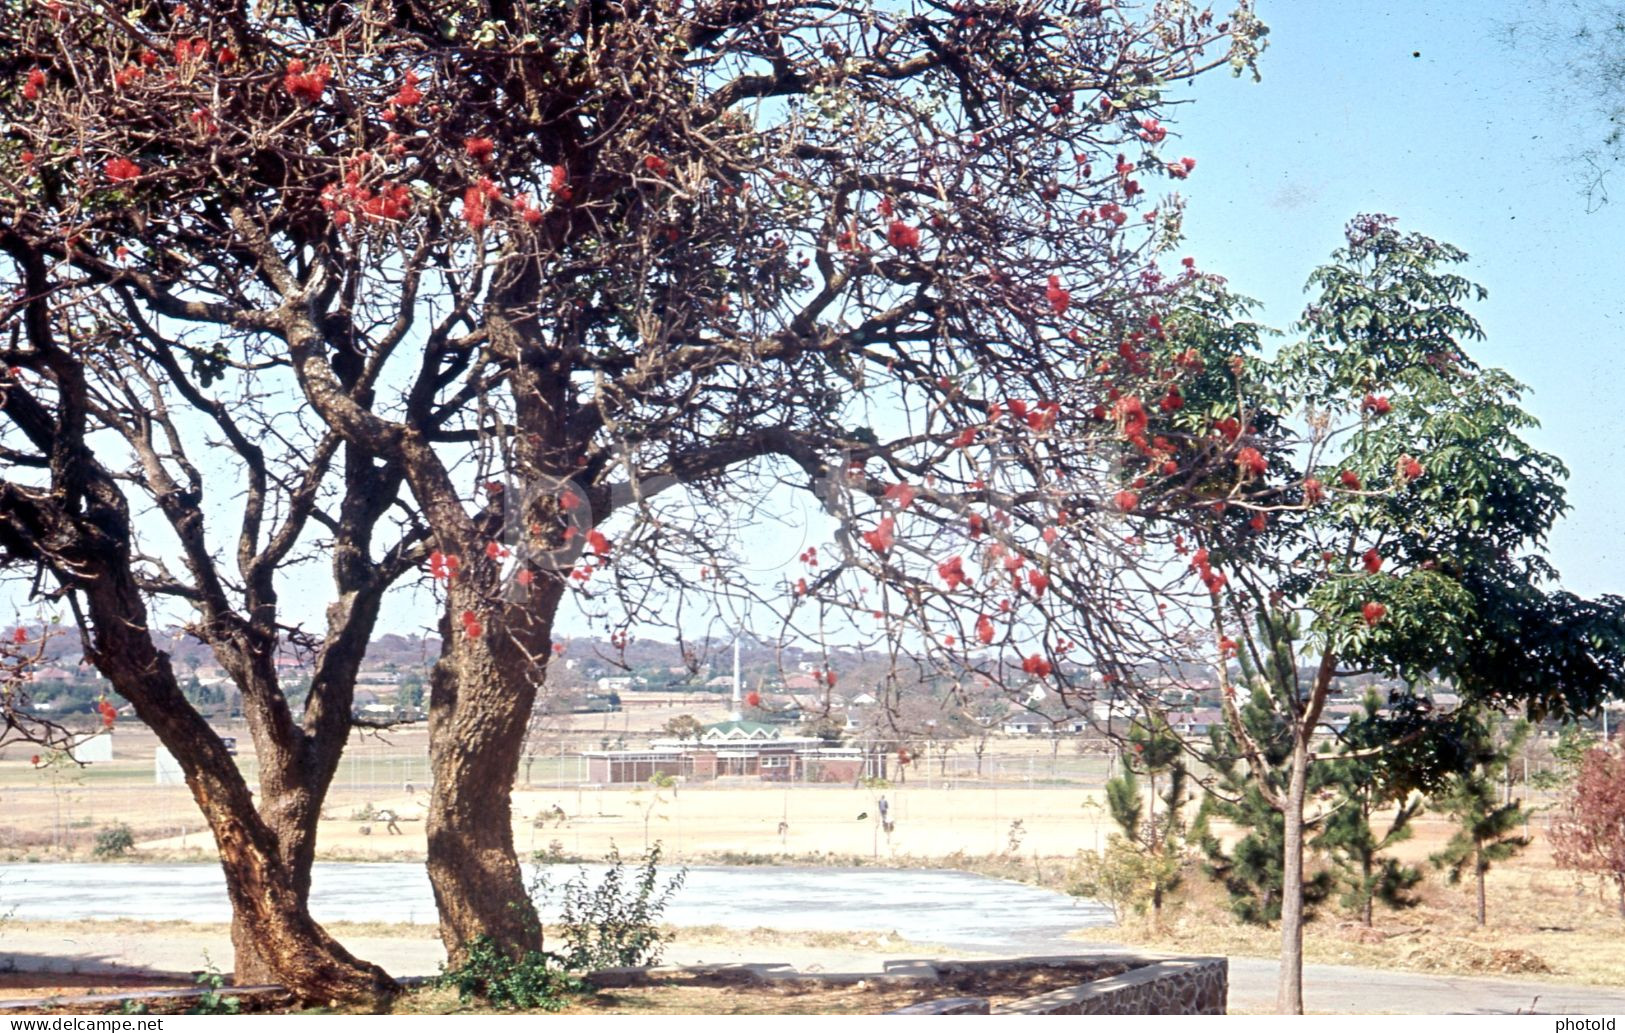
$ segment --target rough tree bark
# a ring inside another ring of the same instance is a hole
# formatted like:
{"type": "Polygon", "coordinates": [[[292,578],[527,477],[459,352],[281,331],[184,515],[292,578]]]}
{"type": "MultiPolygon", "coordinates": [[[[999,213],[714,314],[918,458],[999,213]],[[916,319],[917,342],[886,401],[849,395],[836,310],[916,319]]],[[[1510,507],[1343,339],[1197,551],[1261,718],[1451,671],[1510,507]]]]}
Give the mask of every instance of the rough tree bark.
{"type": "MultiPolygon", "coordinates": [[[[294,878],[279,852],[276,834],[255,811],[252,795],[218,736],[185,700],[167,656],[153,646],[145,603],[128,567],[128,510],[109,482],[93,477],[80,514],[67,513],[57,497],[0,484],[0,507],[8,516],[0,528],[0,543],[11,556],[36,556],[84,597],[88,656],[176,758],[216,842],[234,914],[234,926],[255,940],[259,956],[269,960],[277,981],[305,1000],[383,1001],[399,989],[379,966],[356,959],[310,918],[294,878]]],[[[84,473],[77,470],[70,479],[84,483],[84,473]]]]}

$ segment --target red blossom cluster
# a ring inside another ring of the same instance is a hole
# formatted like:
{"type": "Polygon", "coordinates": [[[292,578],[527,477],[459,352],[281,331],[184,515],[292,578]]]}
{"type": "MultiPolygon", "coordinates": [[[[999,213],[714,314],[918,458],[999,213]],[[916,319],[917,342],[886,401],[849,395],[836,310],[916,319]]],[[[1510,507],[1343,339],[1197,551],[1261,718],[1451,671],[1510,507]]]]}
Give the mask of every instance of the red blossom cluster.
{"type": "Polygon", "coordinates": [[[330,66],[321,63],[308,72],[305,62],[299,59],[293,59],[288,62],[283,80],[284,89],[297,100],[313,104],[320,102],[331,74],[330,66]]]}
{"type": "Polygon", "coordinates": [[[883,556],[892,548],[895,538],[895,517],[888,515],[880,520],[876,528],[862,533],[860,537],[867,546],[877,554],[883,556]]]}
{"type": "Polygon", "coordinates": [[[1168,163],[1166,169],[1170,177],[1177,179],[1186,179],[1196,166],[1195,158],[1183,157],[1177,162],[1168,163]]]}
{"type": "Polygon", "coordinates": [[[1047,678],[1052,672],[1052,664],[1039,654],[1033,654],[1023,660],[1022,668],[1024,672],[1040,679],[1047,678]]]}
{"type": "Polygon", "coordinates": [[[464,610],[461,614],[461,622],[465,635],[469,638],[479,638],[483,633],[483,627],[476,613],[471,610],[464,610]]]}
{"type": "Polygon", "coordinates": [[[191,61],[201,62],[207,60],[211,54],[211,47],[208,41],[202,38],[193,38],[189,40],[182,40],[176,43],[174,49],[174,60],[178,63],[183,63],[191,61]]]}
{"type": "Polygon", "coordinates": [[[472,231],[478,232],[488,223],[488,202],[500,200],[501,192],[492,180],[482,177],[477,183],[466,190],[463,199],[462,218],[472,231]]]}
{"type": "Polygon", "coordinates": [[[114,725],[117,715],[117,709],[108,701],[104,699],[99,701],[96,708],[102,719],[103,727],[110,728],[114,725]]]}
{"type": "Polygon", "coordinates": [[[388,103],[394,108],[413,108],[424,99],[424,95],[418,87],[419,78],[415,72],[409,70],[404,73],[402,83],[397,92],[388,103]]]}
{"type": "Polygon", "coordinates": [[[40,97],[46,83],[46,73],[41,69],[31,69],[21,90],[23,98],[30,101],[37,101],[40,97]]]}
{"type": "Polygon", "coordinates": [[[565,165],[553,165],[550,173],[549,188],[559,202],[567,202],[571,200],[573,195],[572,189],[568,184],[568,171],[565,165]]]}
{"type": "Polygon", "coordinates": [[[331,214],[335,225],[342,228],[350,222],[354,214],[375,220],[398,221],[409,216],[412,204],[412,191],[405,183],[391,182],[381,184],[376,191],[362,184],[363,177],[358,169],[352,168],[345,176],[342,184],[330,183],[323,189],[320,199],[321,206],[331,214]]]}
{"type": "Polygon", "coordinates": [[[1388,609],[1381,603],[1374,601],[1367,601],[1362,608],[1362,616],[1368,626],[1374,626],[1385,618],[1388,609]]]}
{"type": "Polygon", "coordinates": [[[1237,453],[1236,462],[1244,478],[1254,478],[1263,476],[1267,470],[1267,462],[1258,449],[1249,446],[1243,448],[1237,453]]]}
{"type": "Polygon", "coordinates": [[[436,581],[450,581],[458,575],[460,564],[459,558],[455,555],[447,555],[437,550],[431,553],[429,560],[431,576],[436,581]]]}
{"type": "Polygon", "coordinates": [[[105,163],[104,172],[110,181],[116,183],[124,182],[139,177],[142,172],[141,166],[124,157],[116,157],[105,163]]]}
{"type": "Polygon", "coordinates": [[[1060,316],[1065,314],[1071,302],[1070,292],[1061,288],[1059,276],[1051,274],[1048,278],[1048,284],[1045,294],[1046,299],[1055,315],[1060,316]]]}
{"type": "Polygon", "coordinates": [[[1211,566],[1209,551],[1205,548],[1197,548],[1193,554],[1190,563],[1191,568],[1197,572],[1204,585],[1211,594],[1217,595],[1227,582],[1226,575],[1211,566]]]}
{"type": "Polygon", "coordinates": [[[902,250],[917,249],[920,245],[920,234],[918,228],[909,225],[899,220],[894,220],[888,225],[886,234],[888,243],[893,247],[902,250]]]}

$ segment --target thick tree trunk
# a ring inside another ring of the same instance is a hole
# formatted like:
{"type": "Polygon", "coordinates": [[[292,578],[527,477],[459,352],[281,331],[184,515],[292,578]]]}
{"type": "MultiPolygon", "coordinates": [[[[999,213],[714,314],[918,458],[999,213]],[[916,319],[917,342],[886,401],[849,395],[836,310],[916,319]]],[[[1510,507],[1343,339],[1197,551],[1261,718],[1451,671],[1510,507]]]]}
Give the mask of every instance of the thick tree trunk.
{"type": "Polygon", "coordinates": [[[1284,803],[1284,847],[1281,916],[1282,948],[1276,1013],[1283,1014],[1303,1014],[1302,981],[1303,965],[1304,889],[1304,808],[1307,782],[1308,748],[1303,736],[1297,736],[1294,742],[1287,793],[1284,803]]]}
{"type": "MultiPolygon", "coordinates": [[[[542,933],[514,846],[510,796],[518,773],[525,727],[545,670],[544,656],[528,656],[494,619],[475,637],[453,626],[448,616],[441,626],[445,648],[431,675],[430,752],[433,781],[427,818],[428,872],[437,904],[441,936],[452,964],[460,963],[471,940],[487,936],[511,957],[542,948],[542,933]]],[[[523,608],[524,637],[533,642],[538,628],[550,628],[562,590],[555,581],[536,585],[523,608]]],[[[453,587],[452,607],[459,612],[481,605],[474,593],[453,587]]]]}

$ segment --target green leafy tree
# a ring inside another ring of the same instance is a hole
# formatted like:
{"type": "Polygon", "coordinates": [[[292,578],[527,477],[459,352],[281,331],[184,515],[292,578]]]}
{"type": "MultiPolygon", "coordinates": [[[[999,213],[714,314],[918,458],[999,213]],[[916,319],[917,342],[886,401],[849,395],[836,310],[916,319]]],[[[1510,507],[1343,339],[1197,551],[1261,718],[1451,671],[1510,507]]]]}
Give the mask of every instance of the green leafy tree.
{"type": "Polygon", "coordinates": [[[1397,787],[1387,770],[1383,750],[1393,739],[1392,725],[1380,716],[1381,701],[1375,692],[1368,692],[1363,701],[1364,712],[1352,719],[1341,735],[1337,756],[1320,766],[1336,795],[1312,845],[1332,859],[1336,879],[1343,891],[1338,901],[1369,927],[1373,924],[1375,901],[1394,909],[1413,907],[1420,899],[1409,894],[1424,877],[1420,868],[1383,855],[1413,835],[1412,819],[1423,809],[1422,795],[1397,787]]]}
{"type": "Polygon", "coordinates": [[[661,730],[664,735],[681,740],[697,740],[704,731],[704,725],[696,718],[691,715],[683,714],[672,718],[665,722],[661,730]]]}
{"type": "MultiPolygon", "coordinates": [[[[1464,349],[1483,334],[1467,307],[1485,292],[1456,271],[1466,254],[1420,234],[1400,232],[1391,217],[1368,215],[1350,221],[1344,245],[1310,279],[1313,298],[1296,329],[1300,336],[1267,362],[1247,352],[1256,339],[1243,302],[1217,300],[1183,313],[1177,338],[1190,346],[1184,365],[1222,374],[1188,385],[1169,421],[1201,455],[1226,454],[1233,464],[1229,476],[1191,475],[1177,458],[1151,467],[1127,464],[1124,476],[1143,482],[1135,508],[1155,512],[1195,493],[1211,502],[1162,530],[1147,520],[1141,541],[1158,538],[1186,555],[1218,658],[1242,660],[1242,685],[1221,661],[1220,689],[1229,743],[1264,805],[1281,816],[1281,978],[1276,1005],[1281,1012],[1302,1012],[1302,930],[1313,895],[1304,860],[1315,817],[1308,808],[1322,760],[1312,749],[1337,678],[1373,673],[1407,685],[1448,680],[1468,701],[1541,715],[1588,712],[1625,685],[1625,606],[1615,596],[1587,602],[1553,587],[1555,573],[1540,554],[1547,532],[1564,508],[1563,465],[1523,438],[1535,421],[1519,405],[1522,387],[1505,372],[1479,367],[1464,349]],[[1249,724],[1242,711],[1255,700],[1273,710],[1273,722],[1249,724]]],[[[1404,776],[1390,791],[1433,789],[1460,757],[1460,735],[1425,709],[1406,705],[1377,751],[1389,771],[1404,776]]]]}
{"type": "Polygon", "coordinates": [[[1490,715],[1478,715],[1470,727],[1468,764],[1448,779],[1443,792],[1435,797],[1435,805],[1454,820],[1457,828],[1445,848],[1430,859],[1435,866],[1445,870],[1453,886],[1470,874],[1475,884],[1477,925],[1486,925],[1486,876],[1492,865],[1511,858],[1529,845],[1529,839],[1520,832],[1526,826],[1530,812],[1517,800],[1502,801],[1502,780],[1508,764],[1529,734],[1529,723],[1520,720],[1506,727],[1500,736],[1490,715]]]}

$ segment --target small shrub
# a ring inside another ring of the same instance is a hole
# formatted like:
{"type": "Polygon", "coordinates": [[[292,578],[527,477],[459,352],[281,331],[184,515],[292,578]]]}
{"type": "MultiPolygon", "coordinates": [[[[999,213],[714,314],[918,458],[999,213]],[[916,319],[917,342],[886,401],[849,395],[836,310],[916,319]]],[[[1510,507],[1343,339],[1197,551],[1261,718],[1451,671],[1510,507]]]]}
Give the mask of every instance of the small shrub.
{"type": "Polygon", "coordinates": [[[582,992],[585,984],[566,971],[559,956],[546,952],[531,951],[518,960],[508,956],[489,937],[481,937],[467,944],[464,963],[446,971],[437,981],[437,985],[456,989],[460,1000],[465,1003],[478,998],[497,1008],[552,1011],[560,1010],[572,995],[582,992]]]}
{"type": "Polygon", "coordinates": [[[1154,888],[1160,878],[1165,886],[1172,875],[1178,872],[1178,859],[1161,856],[1147,858],[1122,836],[1113,834],[1108,837],[1106,849],[1102,853],[1092,850],[1080,851],[1075,862],[1068,872],[1066,890],[1070,895],[1091,899],[1108,906],[1119,925],[1130,913],[1144,914],[1151,902],[1154,888]]]}
{"type": "Polygon", "coordinates": [[[681,869],[659,889],[658,863],[662,852],[658,842],[650,848],[629,884],[625,863],[613,847],[608,859],[610,866],[599,885],[589,889],[585,870],[564,885],[561,918],[565,943],[565,966],[572,971],[590,971],[604,968],[652,965],[658,962],[664,938],[658,924],[665,909],[686,878],[686,869],[681,869]]]}
{"type": "Polygon", "coordinates": [[[132,829],[127,824],[120,822],[103,829],[96,835],[92,851],[94,857],[105,859],[122,856],[134,849],[135,844],[132,829]]]}
{"type": "Polygon", "coordinates": [[[196,976],[196,984],[205,989],[188,1013],[198,1015],[235,1015],[241,1013],[241,999],[234,995],[223,995],[221,991],[225,984],[225,977],[205,953],[206,968],[196,976]]]}

